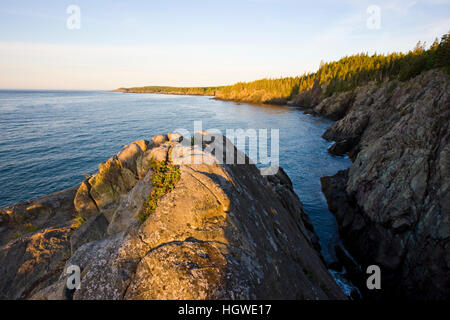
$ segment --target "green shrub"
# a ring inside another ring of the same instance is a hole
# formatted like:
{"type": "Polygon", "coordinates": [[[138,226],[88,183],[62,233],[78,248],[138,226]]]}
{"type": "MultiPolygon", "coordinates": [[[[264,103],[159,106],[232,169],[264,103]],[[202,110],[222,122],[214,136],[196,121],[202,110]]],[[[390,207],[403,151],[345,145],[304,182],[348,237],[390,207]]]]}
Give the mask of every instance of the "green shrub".
{"type": "Polygon", "coordinates": [[[24,228],[25,234],[27,233],[31,233],[36,231],[39,229],[31,223],[28,223],[24,225],[24,228]]]}
{"type": "Polygon", "coordinates": [[[74,225],[73,226],[74,228],[78,228],[86,222],[86,221],[83,217],[79,216],[78,215],[75,219],[74,225]]]}
{"type": "Polygon", "coordinates": [[[21,227],[19,231],[15,232],[11,237],[12,239],[16,239],[21,237],[29,233],[31,233],[37,231],[39,228],[35,226],[31,223],[26,223],[21,227]]]}
{"type": "Polygon", "coordinates": [[[143,207],[143,211],[140,217],[141,222],[145,221],[148,217],[156,211],[157,205],[158,200],[165,195],[175,188],[176,183],[180,180],[181,174],[179,167],[177,165],[173,165],[170,161],[157,161],[152,158],[150,167],[153,172],[152,181],[153,189],[148,198],[144,203],[143,207]]]}
{"type": "Polygon", "coordinates": [[[23,235],[19,232],[14,233],[11,237],[11,239],[17,239],[21,237],[23,235]]]}

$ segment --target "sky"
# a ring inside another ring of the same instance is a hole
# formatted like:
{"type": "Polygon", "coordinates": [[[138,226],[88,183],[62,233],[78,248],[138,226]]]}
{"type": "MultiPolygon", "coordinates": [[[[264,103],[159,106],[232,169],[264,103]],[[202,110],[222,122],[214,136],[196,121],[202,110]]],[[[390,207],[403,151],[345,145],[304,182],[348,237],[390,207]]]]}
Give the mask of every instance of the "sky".
{"type": "Polygon", "coordinates": [[[147,1],[61,0],[48,1],[0,0],[0,89],[25,89],[108,90],[117,88],[148,85],[199,86],[227,85],[242,81],[300,75],[317,69],[321,61],[332,61],[358,52],[381,53],[411,50],[420,39],[428,44],[450,30],[450,0],[345,0],[337,1],[323,0],[305,1],[283,0],[236,0],[217,1],[183,0],[147,1]],[[80,12],[68,10],[74,6],[80,12]]]}

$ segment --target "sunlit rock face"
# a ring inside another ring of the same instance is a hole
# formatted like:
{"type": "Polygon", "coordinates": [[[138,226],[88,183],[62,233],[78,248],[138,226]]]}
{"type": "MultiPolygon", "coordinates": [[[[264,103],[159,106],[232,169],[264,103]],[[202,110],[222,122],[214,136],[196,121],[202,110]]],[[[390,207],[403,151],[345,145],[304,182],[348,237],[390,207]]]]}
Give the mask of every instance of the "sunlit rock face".
{"type": "MultiPolygon", "coordinates": [[[[321,180],[332,211],[336,213],[342,236],[353,254],[364,264],[378,264],[383,272],[385,286],[381,294],[413,298],[450,298],[450,181],[449,148],[450,90],[448,74],[433,69],[405,83],[393,81],[378,85],[374,84],[358,88],[354,92],[350,105],[345,105],[346,115],[328,129],[324,137],[337,142],[330,152],[349,153],[355,164],[346,172],[341,173],[321,180]]],[[[327,103],[339,105],[336,101],[346,101],[335,94],[327,103]]],[[[327,116],[325,105],[315,112],[327,116]]]]}
{"type": "MultiPolygon", "coordinates": [[[[215,152],[208,151],[208,143],[193,145],[184,143],[178,134],[157,135],[149,141],[138,141],[125,146],[123,150],[100,166],[98,173],[88,178],[63,200],[70,208],[65,212],[55,211],[52,215],[61,216],[61,226],[52,233],[40,229],[8,242],[0,250],[0,269],[9,271],[0,280],[3,298],[55,299],[346,299],[344,295],[325,267],[316,236],[288,177],[281,168],[276,175],[264,176],[248,158],[231,144],[225,144],[224,155],[233,151],[236,159],[243,159],[245,164],[221,164],[215,152]],[[169,162],[179,168],[179,178],[171,190],[158,199],[156,209],[143,221],[142,216],[145,201],[156,188],[151,162],[156,160],[169,162]],[[79,289],[69,290],[66,286],[67,278],[66,269],[74,264],[81,269],[81,284],[79,289]],[[45,266],[36,262],[43,249],[48,260],[45,266]],[[25,281],[27,275],[34,274],[38,269],[42,272],[30,282],[25,281]],[[80,216],[85,223],[77,223],[80,216]],[[33,254],[23,254],[24,250],[33,254]],[[5,289],[8,282],[10,289],[5,289]]],[[[12,206],[4,217],[13,218],[21,206],[12,206]]]]}

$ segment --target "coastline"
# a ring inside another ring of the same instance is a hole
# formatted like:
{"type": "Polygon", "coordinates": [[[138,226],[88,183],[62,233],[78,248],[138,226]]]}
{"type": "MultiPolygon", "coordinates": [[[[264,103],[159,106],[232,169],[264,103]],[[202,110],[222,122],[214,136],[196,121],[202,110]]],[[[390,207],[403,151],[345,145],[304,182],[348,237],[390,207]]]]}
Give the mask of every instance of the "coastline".
{"type": "MultiPolygon", "coordinates": [[[[361,276],[361,267],[345,247],[336,246],[337,260],[327,266],[334,279],[341,284],[342,288],[346,288],[347,295],[357,300],[364,298],[370,297],[370,293],[365,290],[365,281],[361,276]]],[[[212,96],[212,99],[239,104],[247,104],[259,107],[269,106],[272,105],[278,107],[282,106],[284,107],[295,108],[305,114],[309,114],[337,122],[335,118],[327,114],[319,114],[313,111],[313,109],[307,107],[303,108],[293,105],[291,100],[284,104],[273,104],[261,102],[252,102],[236,99],[227,99],[215,96],[212,96]]],[[[143,92],[137,92],[137,93],[158,94],[179,95],[176,93],[165,93],[143,92]]],[[[328,208],[334,215],[325,192],[322,188],[322,194],[327,198],[328,208]]],[[[179,94],[183,95],[200,96],[197,94],[179,94]]],[[[136,92],[129,92],[119,91],[123,93],[134,93],[136,92]]],[[[323,176],[320,179],[323,185],[322,179],[327,177],[323,176]]],[[[345,154],[340,154],[337,156],[345,156],[345,154]]],[[[343,240],[339,233],[339,239],[343,240]]],[[[334,173],[339,175],[339,172],[334,173]]]]}
{"type": "MultiPolygon", "coordinates": [[[[299,108],[305,113],[336,121],[323,133],[323,138],[336,143],[328,149],[331,154],[340,155],[348,154],[354,163],[345,173],[339,172],[334,176],[321,179],[323,191],[327,199],[329,208],[336,216],[343,241],[361,265],[355,265],[342,249],[339,254],[340,262],[334,268],[344,267],[359,278],[351,281],[357,282],[367,264],[376,263],[388,272],[387,276],[397,282],[386,286],[381,298],[405,296],[404,287],[408,284],[402,274],[405,267],[412,268],[415,263],[427,262],[434,272],[440,272],[440,253],[431,251],[421,256],[414,255],[415,251],[423,251],[421,242],[425,243],[431,238],[437,241],[436,248],[445,247],[446,229],[445,212],[435,209],[427,219],[440,219],[443,225],[421,221],[425,216],[409,210],[429,210],[427,206],[444,208],[446,204],[441,204],[448,189],[439,177],[445,177],[447,173],[439,165],[445,155],[445,146],[448,142],[448,133],[444,130],[449,111],[448,75],[440,70],[430,70],[406,82],[392,81],[379,84],[373,82],[349,92],[345,92],[322,98],[319,103],[311,108],[299,108]],[[407,214],[398,215],[394,209],[387,209],[379,206],[383,202],[388,188],[396,188],[389,202],[402,207],[407,214]],[[403,168],[411,168],[412,172],[399,170],[394,178],[370,172],[371,167],[385,173],[399,165],[403,168]],[[409,234],[413,234],[423,240],[417,242],[406,242],[401,239],[409,234]],[[410,265],[404,266],[405,260],[395,258],[396,251],[410,257],[410,265]],[[411,165],[408,153],[414,151],[416,167],[411,165]],[[404,134],[405,127],[420,135],[419,137],[404,134]],[[373,219],[371,212],[384,219],[390,219],[390,223],[373,219]],[[374,179],[382,188],[372,189],[374,179]],[[431,158],[428,146],[436,149],[431,158]],[[384,256],[375,256],[379,250],[384,250],[384,256]],[[359,248],[363,243],[370,243],[368,248],[359,248]],[[438,192],[426,191],[430,188],[438,188],[438,192]],[[378,206],[367,209],[367,203],[378,206]],[[375,238],[375,243],[368,241],[367,237],[375,238]],[[367,201],[371,197],[376,197],[377,201],[367,201]],[[405,202],[404,197],[411,197],[410,201],[405,202]],[[392,138],[398,143],[392,145],[392,138]],[[405,186],[411,186],[412,193],[405,186]],[[386,181],[387,177],[395,181],[386,181]],[[420,130],[428,127],[428,131],[420,130]]],[[[421,277],[414,278],[419,290],[434,298],[446,297],[446,288],[430,276],[425,279],[421,277]],[[423,286],[436,286],[430,291],[424,291],[423,286]]],[[[37,206],[31,211],[37,217],[47,210],[37,206]]],[[[248,104],[248,102],[239,102],[217,98],[219,100],[248,104]]],[[[438,279],[445,279],[446,275],[438,273],[438,279]]],[[[8,218],[2,215],[0,221],[8,218]]]]}
{"type": "Polygon", "coordinates": [[[140,92],[128,91],[124,91],[117,89],[113,90],[108,91],[110,92],[113,92],[131,94],[150,94],[169,95],[178,95],[197,96],[206,96],[215,97],[215,95],[207,94],[193,93],[193,94],[178,92],[140,92]]]}
{"type": "Polygon", "coordinates": [[[292,101],[283,100],[282,98],[283,102],[277,103],[277,101],[266,101],[234,99],[221,97],[214,94],[189,93],[177,92],[151,92],[133,91],[117,89],[108,91],[111,92],[121,93],[128,94],[154,94],[163,95],[196,96],[206,96],[212,99],[229,102],[233,102],[237,104],[245,103],[252,105],[260,105],[258,106],[267,105],[280,106],[293,107],[293,105],[288,103],[292,101]]]}
{"type": "MultiPolygon", "coordinates": [[[[356,265],[343,249],[340,253],[340,264],[350,271],[354,283],[360,288],[365,289],[364,279],[360,276],[365,266],[376,263],[385,271],[385,277],[391,280],[382,294],[364,290],[363,295],[377,299],[383,297],[414,297],[421,294],[433,299],[440,299],[448,296],[448,288],[445,284],[449,277],[445,265],[441,264],[448,232],[448,223],[445,219],[445,199],[449,197],[449,191],[441,177],[448,175],[438,164],[446,155],[444,146],[449,143],[444,129],[449,112],[448,73],[439,67],[422,73],[404,82],[393,80],[380,83],[373,81],[349,91],[323,96],[323,88],[314,87],[288,102],[286,106],[298,108],[304,113],[322,117],[335,121],[323,134],[323,138],[334,143],[327,151],[338,156],[348,154],[353,163],[350,168],[331,177],[325,176],[321,177],[322,191],[327,200],[329,209],[337,218],[341,237],[349,251],[362,265],[356,265]],[[388,172],[402,163],[405,168],[411,165],[406,149],[416,154],[414,174],[404,170],[392,178],[377,172],[388,172]],[[409,275],[410,270],[421,264],[425,264],[427,277],[409,275]],[[423,221],[427,216],[420,213],[437,207],[429,219],[444,222],[435,224],[423,221]],[[436,251],[422,249],[423,244],[432,239],[436,242],[436,251]],[[409,136],[404,135],[403,130],[411,130],[421,135],[408,142],[409,136]],[[407,241],[410,233],[423,240],[415,242],[407,241]],[[399,141],[407,140],[402,144],[391,144],[392,135],[399,141]],[[438,154],[430,154],[429,147],[441,150],[438,154]],[[427,128],[434,133],[430,136],[419,128],[427,128]],[[427,253],[423,255],[415,254],[419,249],[427,253]],[[382,187],[373,186],[373,180],[377,181],[382,187]],[[386,152],[394,158],[386,161],[386,152]],[[409,256],[409,262],[397,256],[409,256]],[[408,190],[407,185],[412,185],[413,194],[408,190]],[[371,168],[380,168],[375,172],[370,172],[371,168]],[[386,192],[394,187],[394,194],[386,192]],[[415,287],[414,291],[409,290],[410,286],[415,287]],[[429,191],[437,188],[440,192],[429,191]],[[423,108],[417,110],[412,105],[423,108]],[[435,225],[439,226],[439,231],[435,230],[435,225]],[[397,148],[397,153],[390,151],[397,148]],[[380,200],[383,206],[377,205],[380,200]],[[384,254],[379,256],[380,249],[384,254]]],[[[238,103],[250,103],[244,100],[213,98],[238,103]]]]}

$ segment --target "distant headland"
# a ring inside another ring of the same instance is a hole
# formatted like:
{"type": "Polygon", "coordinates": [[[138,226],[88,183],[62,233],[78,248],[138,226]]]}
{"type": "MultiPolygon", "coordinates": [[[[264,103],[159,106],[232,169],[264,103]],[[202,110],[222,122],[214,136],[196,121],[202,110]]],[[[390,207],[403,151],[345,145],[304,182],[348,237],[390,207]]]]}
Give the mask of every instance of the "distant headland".
{"type": "Polygon", "coordinates": [[[375,54],[361,53],[345,57],[335,62],[321,63],[318,71],[311,73],[306,73],[300,76],[275,79],[263,79],[250,82],[240,82],[233,85],[208,87],[181,87],[159,86],[149,86],[114,89],[115,92],[134,93],[153,93],[164,94],[213,96],[218,99],[252,103],[277,104],[282,105],[288,104],[303,107],[311,107],[317,104],[323,98],[329,97],[334,93],[339,93],[353,90],[358,87],[366,85],[371,82],[381,83],[394,80],[404,82],[413,78],[425,71],[436,68],[444,68],[450,75],[450,32],[442,36],[440,40],[436,39],[427,50],[420,40],[413,49],[406,53],[396,52],[389,54],[375,54]]]}

